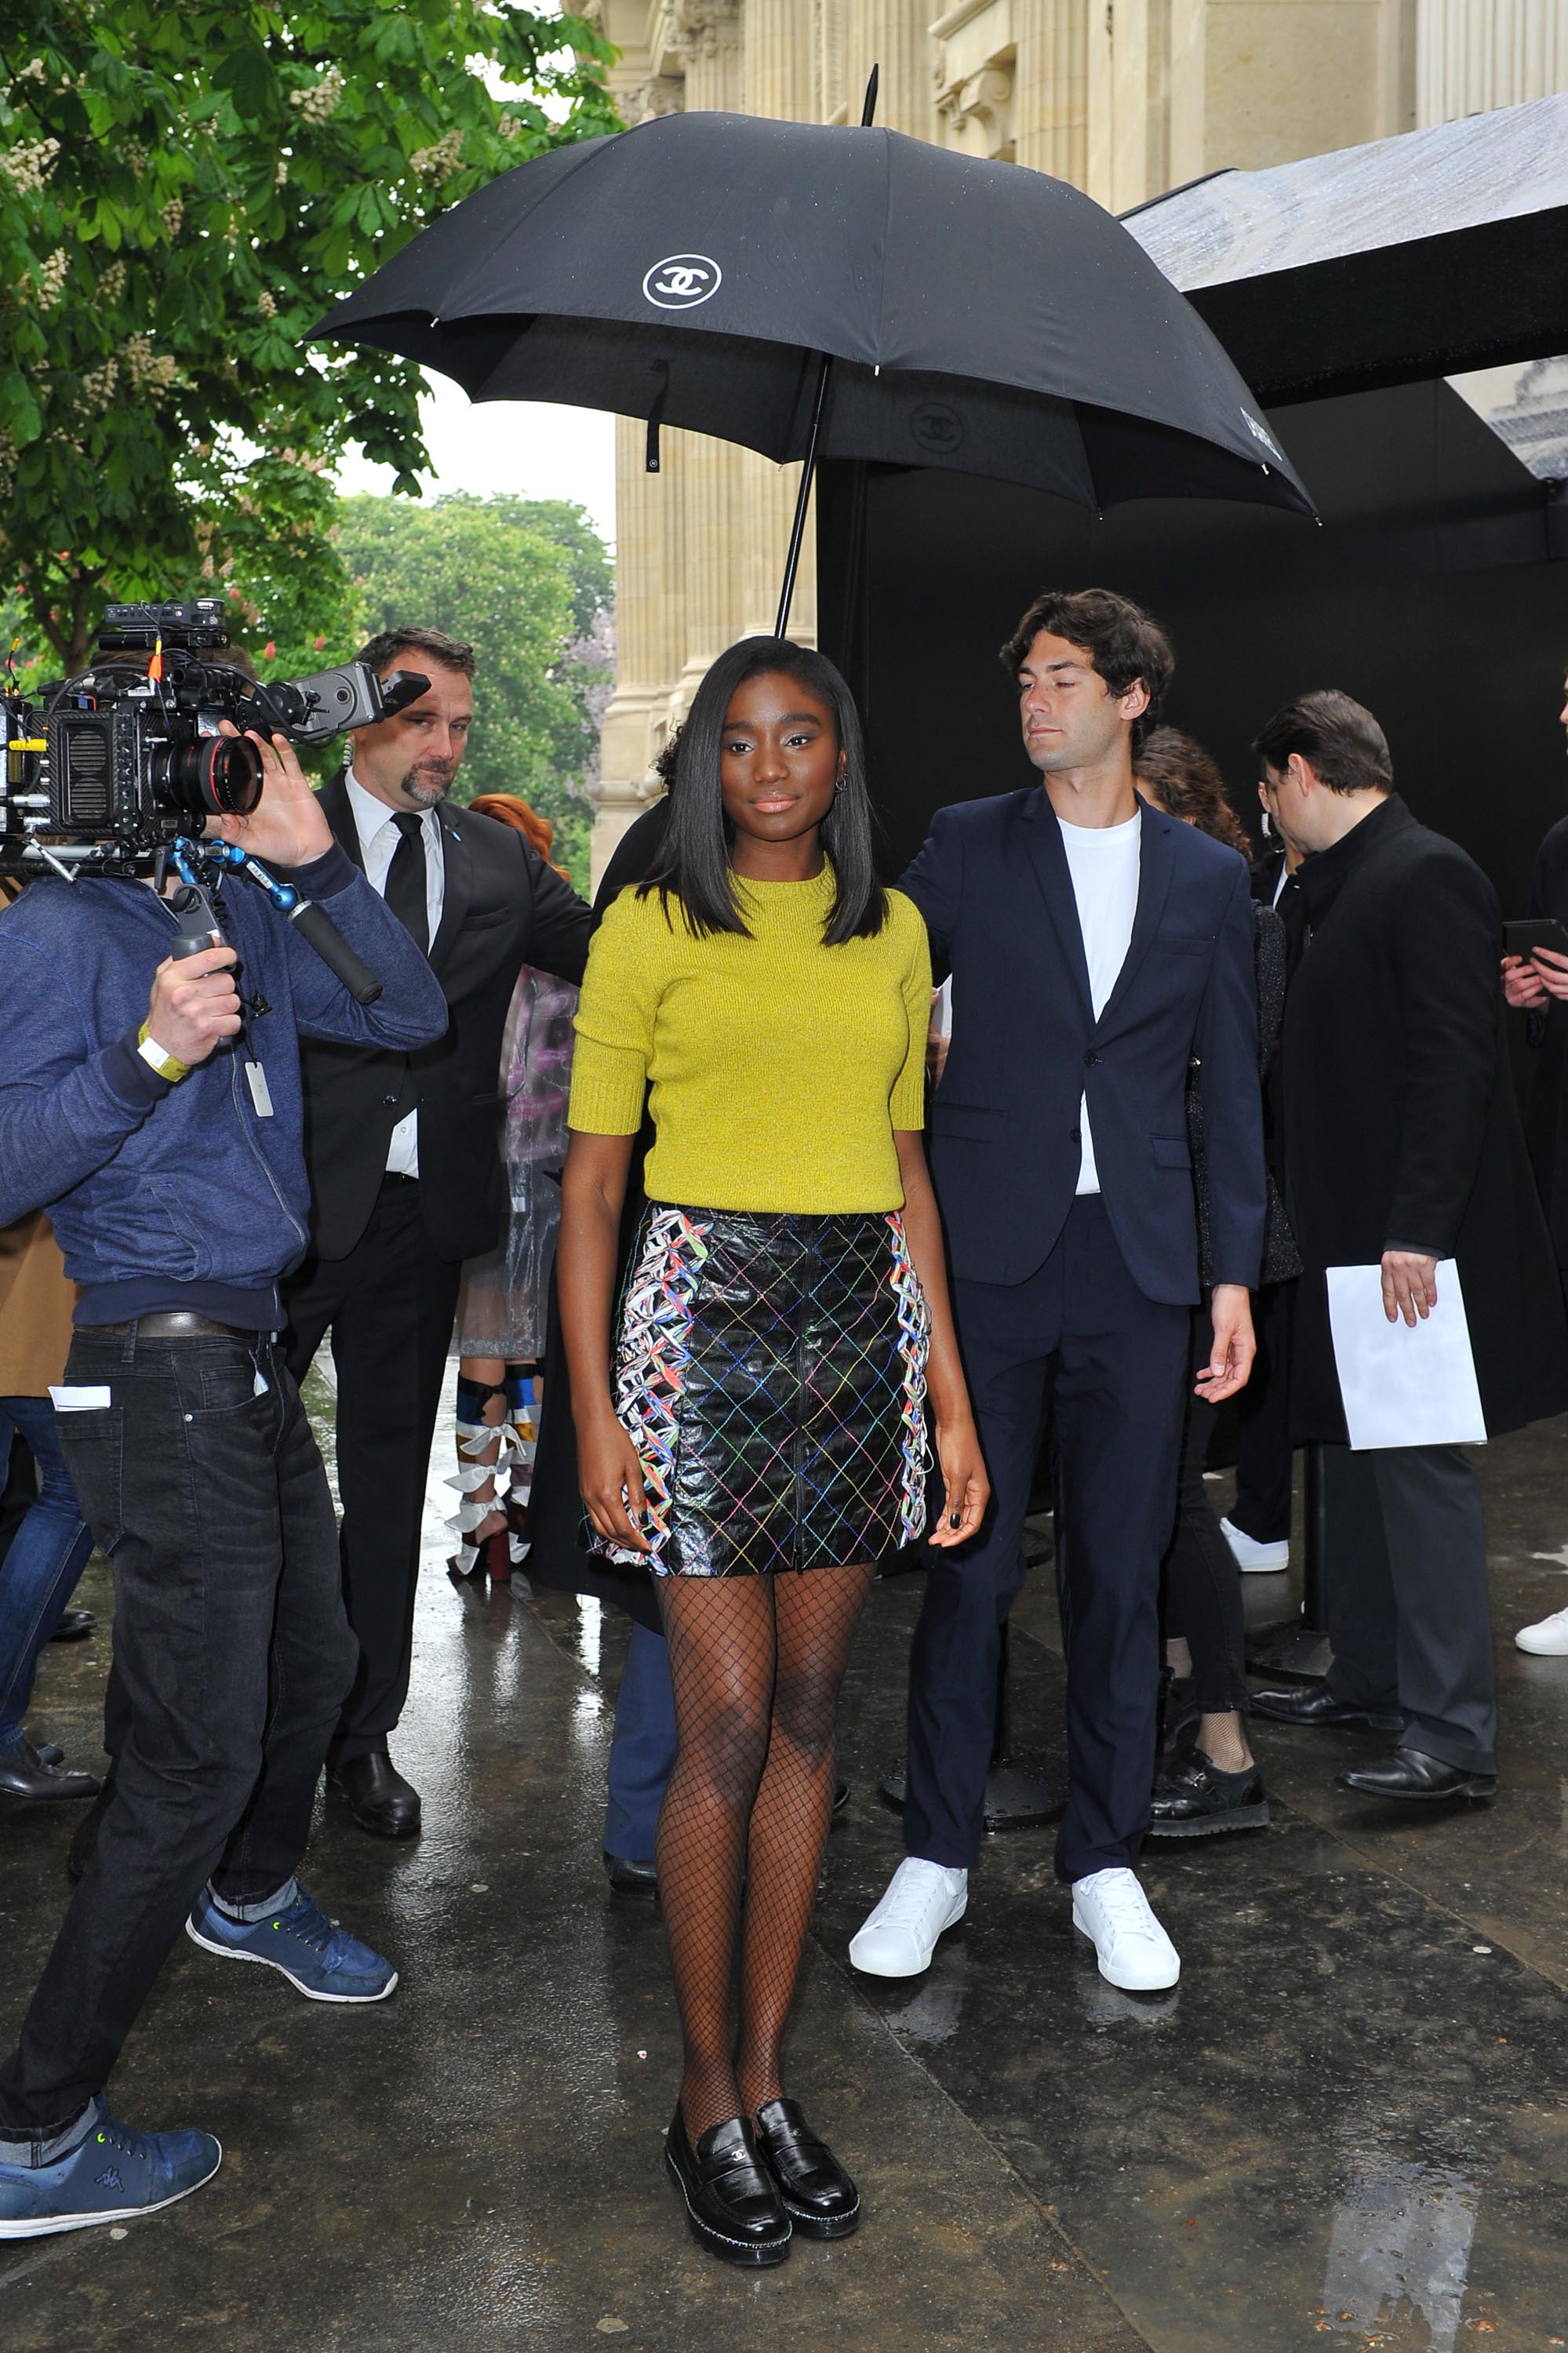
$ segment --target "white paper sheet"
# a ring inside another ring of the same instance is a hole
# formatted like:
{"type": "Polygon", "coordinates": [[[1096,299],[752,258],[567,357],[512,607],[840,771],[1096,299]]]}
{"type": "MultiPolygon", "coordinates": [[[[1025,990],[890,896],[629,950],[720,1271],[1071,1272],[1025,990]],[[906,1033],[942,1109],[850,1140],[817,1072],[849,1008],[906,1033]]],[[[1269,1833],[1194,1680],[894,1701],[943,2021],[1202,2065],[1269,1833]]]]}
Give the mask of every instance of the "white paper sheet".
{"type": "Polygon", "coordinates": [[[1457,1262],[1444,1259],[1436,1266],[1436,1304],[1413,1330],[1400,1318],[1390,1324],[1383,1309],[1381,1265],[1330,1267],[1327,1271],[1330,1314],[1337,1367],[1352,1450],[1486,1441],[1487,1436],[1457,1262]]]}

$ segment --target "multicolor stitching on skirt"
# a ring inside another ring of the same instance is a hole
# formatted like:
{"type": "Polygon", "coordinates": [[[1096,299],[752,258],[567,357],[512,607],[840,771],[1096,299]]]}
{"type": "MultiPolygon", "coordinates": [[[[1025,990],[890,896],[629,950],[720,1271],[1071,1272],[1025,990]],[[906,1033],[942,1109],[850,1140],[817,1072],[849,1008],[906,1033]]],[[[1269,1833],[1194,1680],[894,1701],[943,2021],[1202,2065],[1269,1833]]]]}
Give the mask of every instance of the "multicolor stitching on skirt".
{"type": "Polygon", "coordinates": [[[731,1576],[873,1560],[923,1533],[928,1449],[924,1418],[929,1316],[897,1213],[820,1216],[698,1210],[652,1203],[639,1232],[618,1315],[614,1371],[616,1414],[633,1439],[643,1465],[651,1559],[590,1536],[591,1548],[662,1574],[731,1576]]]}
{"type": "MultiPolygon", "coordinates": [[[[641,1461],[646,1508],[643,1528],[659,1563],[669,1539],[672,1489],[679,1432],[678,1413],[693,1306],[706,1256],[706,1226],[679,1208],[649,1205],[622,1294],[620,1342],[615,1366],[615,1406],[618,1418],[634,1437],[641,1461]]],[[[645,1557],[626,1547],[605,1546],[613,1558],[641,1565],[645,1557]]]]}

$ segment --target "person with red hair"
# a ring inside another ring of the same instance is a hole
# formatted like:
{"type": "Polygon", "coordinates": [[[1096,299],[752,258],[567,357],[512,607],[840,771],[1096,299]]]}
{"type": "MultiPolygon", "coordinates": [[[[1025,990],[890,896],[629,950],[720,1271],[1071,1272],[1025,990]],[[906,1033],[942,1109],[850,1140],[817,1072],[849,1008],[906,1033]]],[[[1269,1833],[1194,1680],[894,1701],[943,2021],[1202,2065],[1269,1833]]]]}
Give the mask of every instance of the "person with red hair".
{"type": "MultiPolygon", "coordinates": [[[[465,1263],[450,1353],[458,1356],[456,1512],[450,1523],[460,1543],[448,1566],[454,1580],[506,1585],[527,1548],[524,1535],[536,1434],[538,1363],[544,1353],[549,1281],[560,1214],[559,1170],[566,1153],[566,1117],[577,989],[540,970],[524,965],[518,975],[503,1039],[498,1102],[511,1203],[508,1223],[494,1250],[465,1263]]],[[[555,827],[517,795],[495,792],[476,796],[470,807],[522,833],[541,859],[569,881],[567,870],[551,860],[555,827]]]]}

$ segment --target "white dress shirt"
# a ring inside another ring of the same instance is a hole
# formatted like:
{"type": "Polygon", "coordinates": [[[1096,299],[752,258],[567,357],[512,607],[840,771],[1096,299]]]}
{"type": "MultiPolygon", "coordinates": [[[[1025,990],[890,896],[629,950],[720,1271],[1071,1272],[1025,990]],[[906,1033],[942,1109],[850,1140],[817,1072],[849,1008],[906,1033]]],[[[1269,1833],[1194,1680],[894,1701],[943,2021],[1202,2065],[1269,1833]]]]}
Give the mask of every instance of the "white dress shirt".
{"type": "MultiPolygon", "coordinates": [[[[398,813],[360,784],[350,766],[345,778],[349,802],[355,818],[366,878],[377,893],[384,896],[390,865],[400,837],[393,820],[398,813]]],[[[435,943],[444,906],[444,859],[441,831],[434,807],[421,812],[421,834],[425,856],[429,942],[435,943]]],[[[417,1178],[418,1173],[417,1110],[398,1121],[391,1132],[386,1172],[417,1178]]]]}
{"type": "MultiPolygon", "coordinates": [[[[1120,825],[1097,828],[1061,822],[1061,831],[1073,885],[1088,974],[1093,1014],[1097,1021],[1112,992],[1128,954],[1136,913],[1139,881],[1141,810],[1120,825]]],[[[1080,1106],[1081,1159],[1075,1191],[1080,1196],[1100,1192],[1086,1092],[1080,1106]]]]}

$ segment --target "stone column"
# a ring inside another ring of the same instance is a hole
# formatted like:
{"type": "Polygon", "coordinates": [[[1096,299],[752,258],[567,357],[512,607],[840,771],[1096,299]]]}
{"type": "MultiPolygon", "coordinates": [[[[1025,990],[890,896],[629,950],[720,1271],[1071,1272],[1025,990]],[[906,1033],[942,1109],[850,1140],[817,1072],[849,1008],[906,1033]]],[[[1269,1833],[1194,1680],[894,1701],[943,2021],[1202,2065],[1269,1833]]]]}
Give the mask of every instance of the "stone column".
{"type": "Polygon", "coordinates": [[[851,122],[859,121],[865,84],[874,63],[881,67],[876,124],[936,142],[938,137],[935,103],[935,55],[928,23],[940,10],[921,4],[921,0],[847,0],[842,66],[845,114],[851,122]]]}
{"type": "MultiPolygon", "coordinates": [[[[745,542],[752,527],[741,451],[712,436],[681,435],[679,461],[684,479],[684,640],[673,709],[683,712],[713,659],[741,633],[746,598],[745,542]]],[[[742,107],[742,56],[739,0],[674,0],[673,24],[685,63],[685,111],[739,111],[742,107]]]]}
{"type": "Polygon", "coordinates": [[[1014,117],[1017,162],[1084,187],[1087,177],[1088,0],[1012,0],[1016,44],[1014,117]]]}
{"type": "MultiPolygon", "coordinates": [[[[747,0],[743,21],[741,107],[749,115],[807,122],[814,119],[817,81],[813,12],[802,0],[747,0]]],[[[747,635],[771,633],[775,624],[779,594],[801,469],[796,464],[781,467],[750,451],[736,451],[744,545],[744,598],[738,631],[747,635]]],[[[814,517],[809,517],[789,625],[791,637],[815,643],[816,594],[814,517]]]]}
{"type": "Polygon", "coordinates": [[[590,850],[590,874],[595,888],[620,836],[647,803],[652,761],[663,737],[673,685],[683,659],[684,529],[682,435],[663,435],[661,473],[650,476],[644,468],[645,427],[641,419],[618,418],[616,428],[617,500],[617,683],[601,724],[600,777],[590,850]]]}

